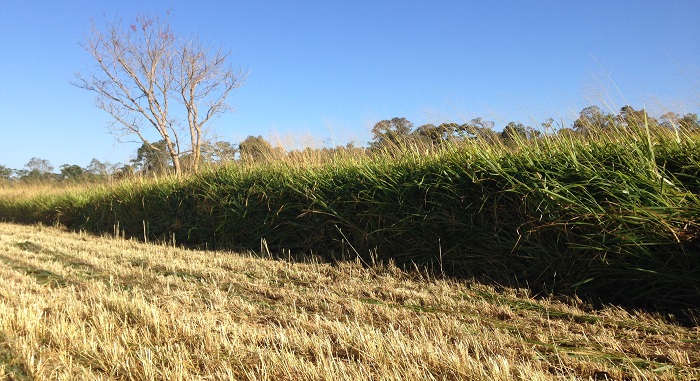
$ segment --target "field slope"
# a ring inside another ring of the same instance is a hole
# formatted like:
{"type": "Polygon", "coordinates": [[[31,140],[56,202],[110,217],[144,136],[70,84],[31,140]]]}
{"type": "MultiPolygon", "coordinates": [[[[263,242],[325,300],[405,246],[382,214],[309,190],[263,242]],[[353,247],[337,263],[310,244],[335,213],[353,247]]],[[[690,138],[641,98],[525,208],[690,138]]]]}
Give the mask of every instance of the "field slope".
{"type": "Polygon", "coordinates": [[[499,290],[468,281],[437,279],[424,273],[403,271],[389,264],[366,267],[355,262],[323,263],[299,263],[225,252],[202,252],[63,231],[53,228],[0,223],[0,380],[304,380],[415,380],[419,379],[466,380],[685,380],[700,379],[700,329],[671,325],[647,313],[633,313],[614,307],[595,310],[577,300],[545,300],[529,298],[527,290],[499,290]]]}

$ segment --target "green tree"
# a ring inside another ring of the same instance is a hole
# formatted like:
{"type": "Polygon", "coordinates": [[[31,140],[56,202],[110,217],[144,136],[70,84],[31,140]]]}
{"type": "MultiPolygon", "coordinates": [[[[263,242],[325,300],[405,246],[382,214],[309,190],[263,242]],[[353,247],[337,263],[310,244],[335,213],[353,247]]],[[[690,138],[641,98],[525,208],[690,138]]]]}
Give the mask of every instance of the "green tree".
{"type": "Polygon", "coordinates": [[[214,142],[208,142],[202,146],[202,154],[203,162],[208,163],[225,163],[234,161],[236,156],[238,153],[238,148],[229,142],[223,141],[216,141],[214,142]]]}
{"type": "Polygon", "coordinates": [[[688,130],[696,130],[694,131],[700,130],[700,119],[699,119],[697,114],[693,113],[689,113],[680,118],[679,123],[680,126],[688,130]]]}
{"type": "Polygon", "coordinates": [[[122,165],[121,163],[113,164],[107,161],[102,162],[95,158],[94,157],[85,169],[84,167],[84,172],[82,175],[84,178],[92,180],[105,180],[109,179],[114,176],[117,171],[122,165]]]}
{"type": "Polygon", "coordinates": [[[587,134],[594,130],[606,129],[611,126],[615,118],[610,114],[602,112],[598,106],[590,106],[581,110],[578,118],[573,124],[573,129],[578,133],[587,134]]]}
{"type": "Polygon", "coordinates": [[[94,157],[85,169],[85,172],[94,176],[105,178],[113,175],[116,171],[121,165],[120,163],[114,164],[107,161],[102,162],[95,158],[94,157]]]}
{"type": "Polygon", "coordinates": [[[680,116],[677,113],[673,112],[668,112],[664,114],[659,118],[659,125],[662,127],[669,129],[676,129],[679,125],[680,116]]]}
{"type": "Polygon", "coordinates": [[[509,122],[504,128],[501,134],[501,138],[504,142],[508,143],[512,143],[518,140],[526,140],[527,136],[526,127],[521,123],[509,122]]]}
{"type": "Polygon", "coordinates": [[[636,110],[632,107],[628,105],[622,107],[618,115],[617,119],[620,124],[624,127],[641,126],[647,125],[650,127],[655,127],[661,124],[654,118],[648,115],[645,109],[640,110],[636,110]]]}
{"type": "Polygon", "coordinates": [[[134,175],[136,170],[134,165],[125,164],[120,167],[116,168],[115,169],[112,175],[113,177],[117,179],[121,179],[128,178],[134,175]]]}
{"type": "Polygon", "coordinates": [[[682,128],[686,130],[696,130],[700,129],[700,121],[697,114],[691,113],[686,114],[682,117],[678,114],[674,112],[668,112],[659,117],[659,126],[670,129],[682,128]]]}
{"type": "Polygon", "coordinates": [[[500,141],[500,135],[494,131],[495,122],[482,119],[480,116],[461,126],[461,133],[465,135],[466,138],[479,140],[491,144],[500,141]]]}
{"type": "Polygon", "coordinates": [[[485,120],[480,117],[477,117],[466,123],[462,125],[457,129],[457,133],[464,138],[469,139],[487,139],[497,134],[493,130],[495,124],[493,121],[489,121],[485,120]]]}
{"type": "Polygon", "coordinates": [[[42,175],[50,173],[55,169],[48,160],[43,159],[36,157],[32,157],[29,161],[24,167],[31,172],[34,171],[42,175]]]}
{"type": "Polygon", "coordinates": [[[492,129],[478,129],[474,138],[489,144],[494,144],[500,141],[500,134],[492,129]]]}
{"type": "Polygon", "coordinates": [[[62,180],[73,179],[78,179],[83,175],[85,171],[81,166],[65,164],[60,166],[60,172],[59,176],[62,180]]]}
{"type": "Polygon", "coordinates": [[[161,140],[151,144],[143,143],[137,150],[137,154],[136,158],[132,160],[134,171],[146,174],[163,174],[169,172],[171,169],[169,157],[164,148],[167,145],[165,141],[161,140]]]}
{"type": "Polygon", "coordinates": [[[6,181],[10,180],[15,171],[14,170],[3,165],[0,165],[0,180],[6,181]]]}
{"type": "Polygon", "coordinates": [[[438,126],[438,130],[441,135],[441,143],[443,142],[461,140],[464,138],[464,130],[466,127],[466,125],[462,125],[452,122],[443,123],[438,126]]]}
{"type": "Polygon", "coordinates": [[[427,124],[420,126],[411,133],[416,136],[417,136],[419,140],[429,142],[436,145],[451,141],[462,139],[461,132],[462,128],[463,127],[456,123],[443,123],[438,126],[431,124],[427,124]]]}
{"type": "Polygon", "coordinates": [[[541,123],[541,126],[545,133],[546,134],[547,134],[554,130],[554,119],[550,117],[545,122],[541,123]]]}
{"type": "Polygon", "coordinates": [[[244,141],[239,144],[238,152],[239,152],[241,161],[248,162],[259,162],[268,160],[276,156],[276,151],[269,142],[265,140],[262,136],[248,136],[244,141]]]}
{"type": "Polygon", "coordinates": [[[529,126],[526,126],[519,122],[509,122],[507,126],[503,130],[501,134],[501,139],[507,144],[511,144],[519,140],[526,140],[533,139],[537,138],[541,136],[541,132],[529,126]]]}
{"type": "Polygon", "coordinates": [[[405,118],[396,117],[389,120],[383,120],[375,124],[372,130],[373,140],[369,143],[371,148],[375,149],[386,146],[397,145],[405,141],[406,139],[411,133],[413,129],[413,124],[405,118]]]}
{"type": "Polygon", "coordinates": [[[413,134],[417,136],[419,140],[429,142],[435,144],[439,144],[442,140],[442,135],[437,126],[433,124],[425,124],[420,126],[413,131],[413,134]]]}
{"type": "Polygon", "coordinates": [[[29,161],[24,167],[24,169],[16,171],[16,173],[20,179],[26,181],[30,181],[51,180],[55,177],[52,172],[54,168],[49,161],[41,158],[33,157],[29,161]]]}

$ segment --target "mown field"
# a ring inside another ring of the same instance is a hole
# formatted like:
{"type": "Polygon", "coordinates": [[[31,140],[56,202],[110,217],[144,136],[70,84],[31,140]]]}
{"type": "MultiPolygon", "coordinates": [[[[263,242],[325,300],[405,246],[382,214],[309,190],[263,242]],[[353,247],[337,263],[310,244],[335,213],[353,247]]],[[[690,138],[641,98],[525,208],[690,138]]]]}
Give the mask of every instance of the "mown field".
{"type": "Polygon", "coordinates": [[[355,260],[332,264],[309,261],[303,263],[229,252],[189,250],[104,236],[100,237],[56,228],[0,223],[0,380],[514,380],[700,380],[700,329],[670,324],[657,315],[610,306],[595,310],[577,298],[532,298],[528,289],[494,288],[468,280],[434,276],[428,271],[404,271],[389,263],[367,266],[355,260]]]}

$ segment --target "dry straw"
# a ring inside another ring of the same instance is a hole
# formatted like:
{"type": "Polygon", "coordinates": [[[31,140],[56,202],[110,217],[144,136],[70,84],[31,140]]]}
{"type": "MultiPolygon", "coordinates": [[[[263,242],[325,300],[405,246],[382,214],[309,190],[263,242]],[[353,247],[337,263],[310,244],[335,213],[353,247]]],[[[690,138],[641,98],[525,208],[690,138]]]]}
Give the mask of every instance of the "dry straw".
{"type": "Polygon", "coordinates": [[[328,264],[316,262],[298,263],[224,252],[198,251],[63,231],[54,228],[0,224],[0,380],[472,380],[688,380],[700,378],[700,332],[668,323],[651,314],[608,307],[595,311],[577,299],[533,299],[527,289],[498,290],[477,283],[434,277],[429,273],[402,270],[391,264],[367,267],[356,261],[328,264]]]}

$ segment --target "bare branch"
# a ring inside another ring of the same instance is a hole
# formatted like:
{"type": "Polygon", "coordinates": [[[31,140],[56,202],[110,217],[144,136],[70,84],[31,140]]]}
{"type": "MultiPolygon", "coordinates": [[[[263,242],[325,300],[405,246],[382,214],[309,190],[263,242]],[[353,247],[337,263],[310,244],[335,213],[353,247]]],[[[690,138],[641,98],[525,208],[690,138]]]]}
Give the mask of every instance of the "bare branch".
{"type": "Polygon", "coordinates": [[[121,19],[108,24],[105,33],[92,24],[91,33],[81,45],[95,60],[97,70],[86,75],[78,73],[73,84],[96,94],[95,105],[112,116],[111,130],[120,136],[135,135],[145,144],[158,151],[162,150],[147,138],[147,131],[155,130],[159,135],[176,171],[180,175],[180,157],[184,154],[192,155],[193,169],[197,171],[204,139],[204,126],[217,116],[232,109],[225,101],[231,90],[241,86],[245,75],[242,71],[236,72],[226,64],[230,52],[223,53],[220,49],[214,50],[195,39],[186,41],[177,37],[166,22],[158,18],[138,16],[134,23],[125,28],[121,19]],[[184,147],[180,138],[185,133],[190,135],[189,147],[184,147]],[[183,106],[180,112],[171,110],[172,99],[183,106]],[[181,115],[187,124],[181,122],[177,115],[181,115]]]}

